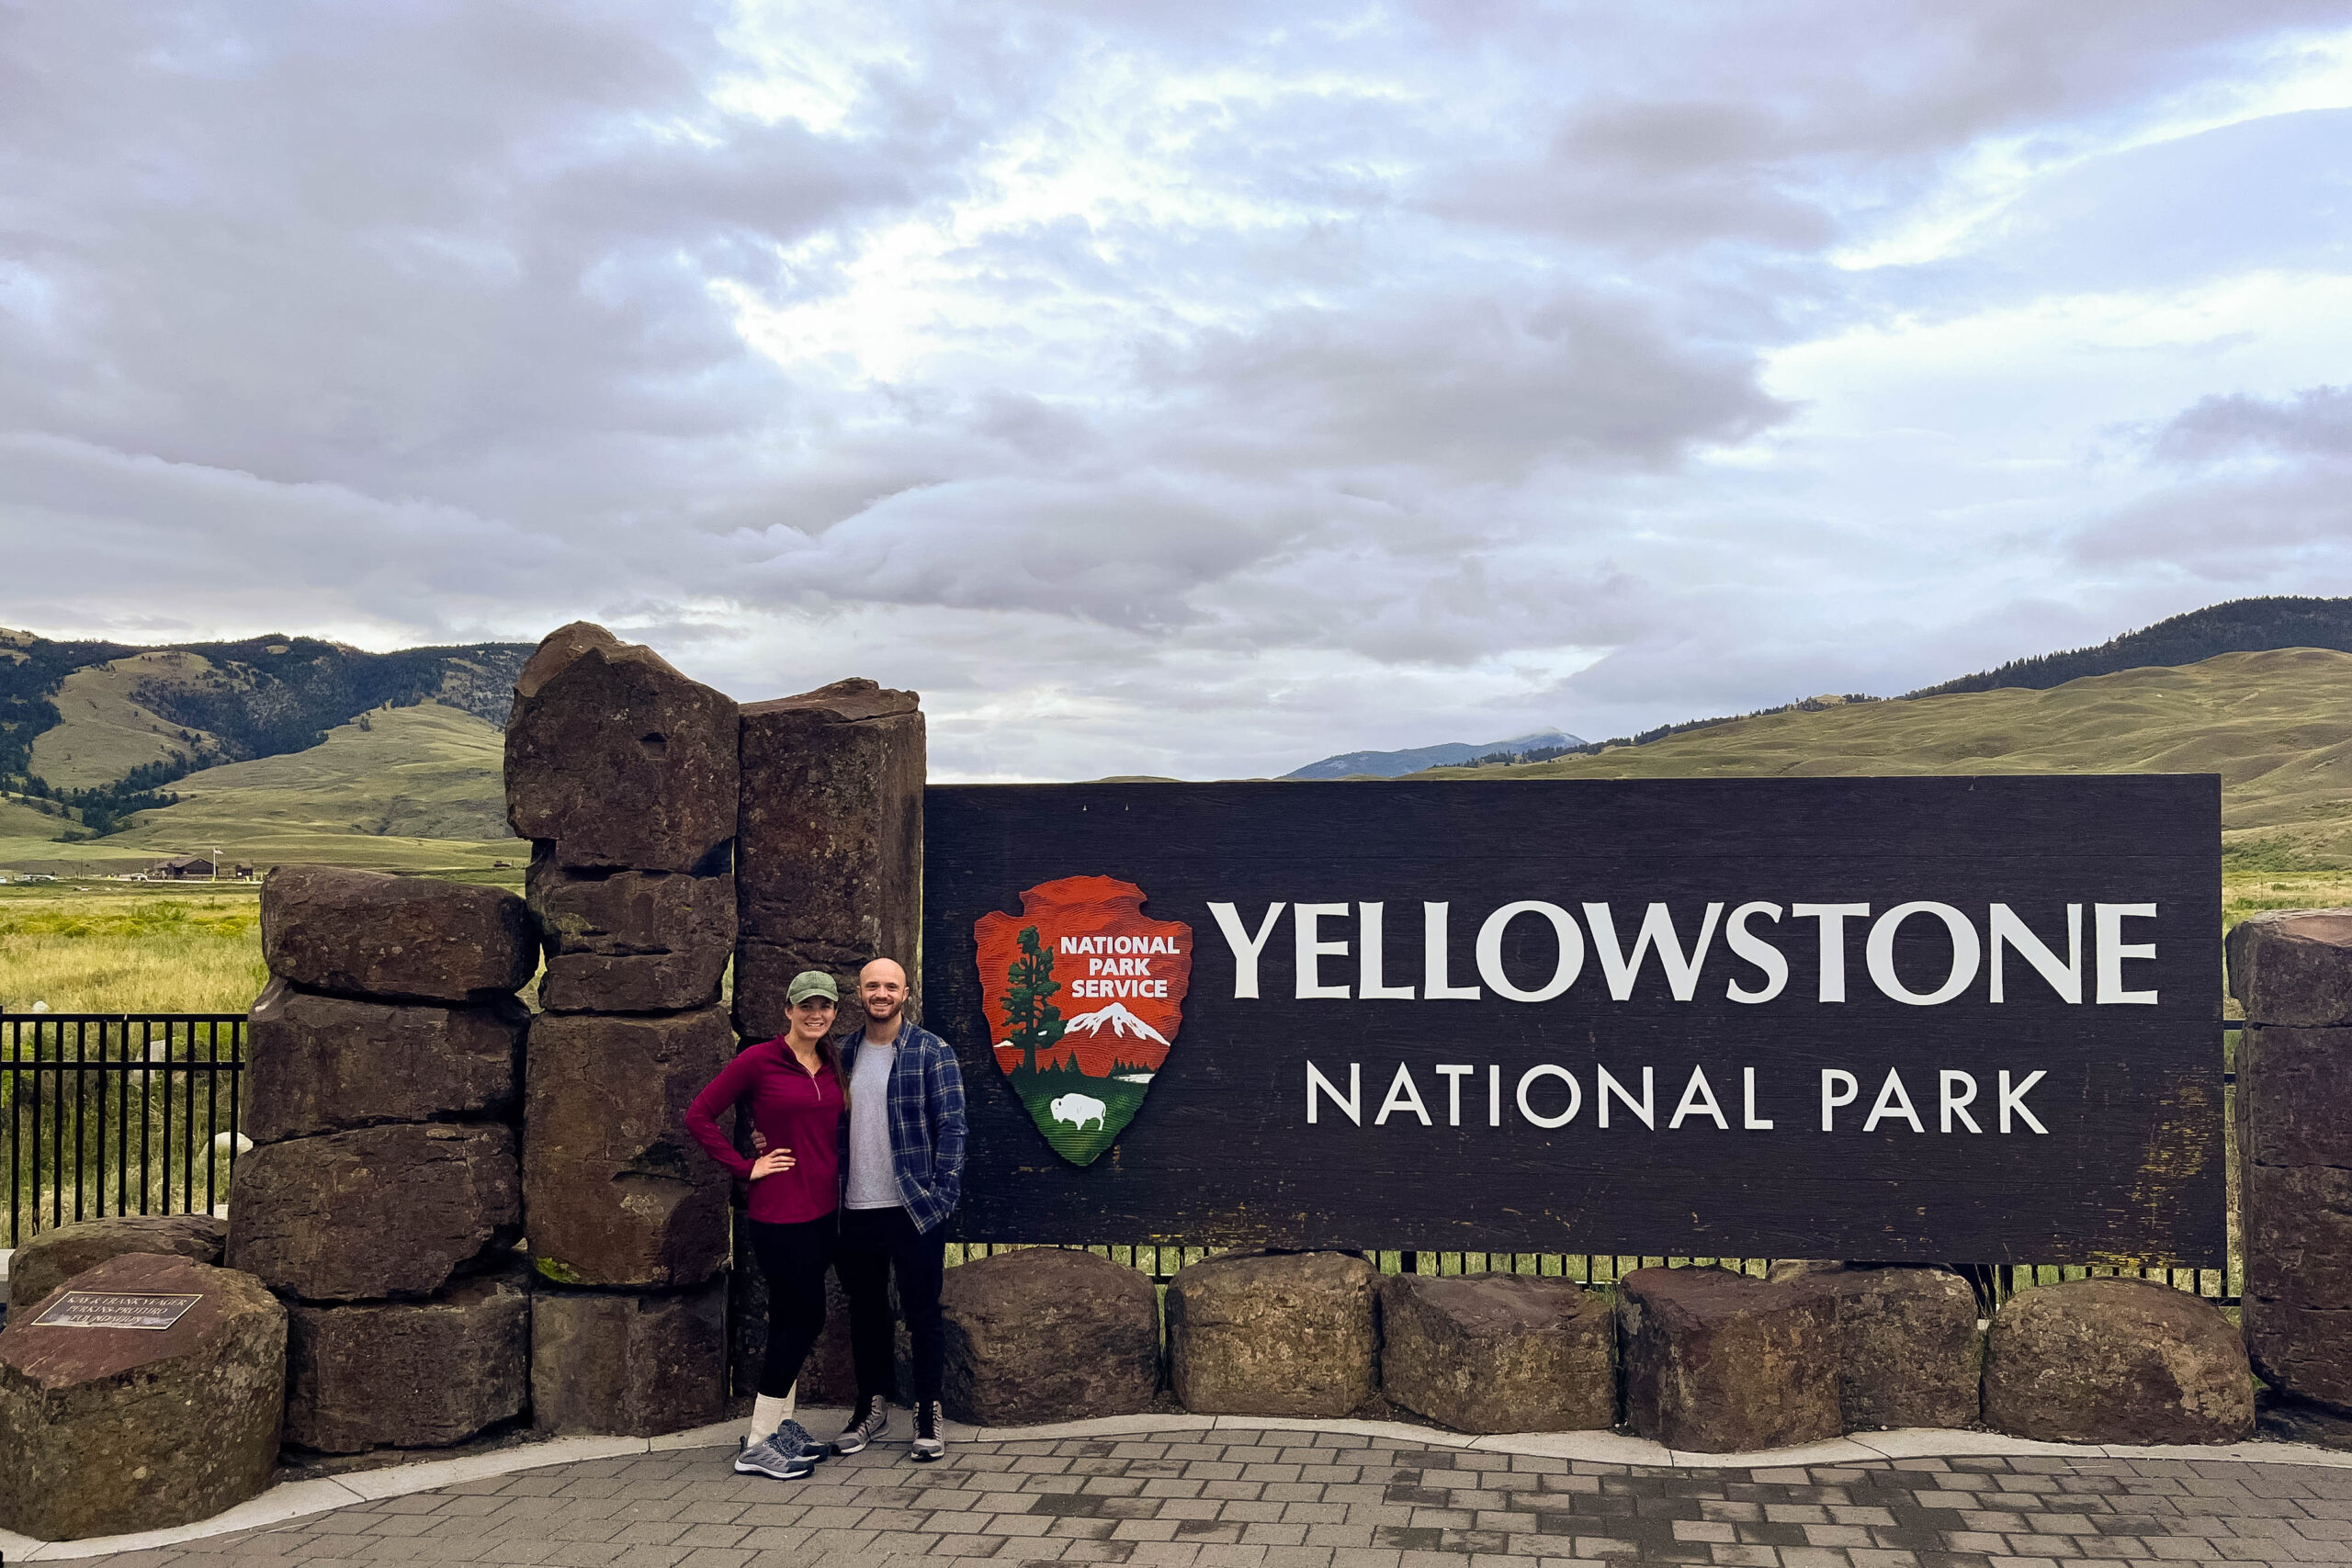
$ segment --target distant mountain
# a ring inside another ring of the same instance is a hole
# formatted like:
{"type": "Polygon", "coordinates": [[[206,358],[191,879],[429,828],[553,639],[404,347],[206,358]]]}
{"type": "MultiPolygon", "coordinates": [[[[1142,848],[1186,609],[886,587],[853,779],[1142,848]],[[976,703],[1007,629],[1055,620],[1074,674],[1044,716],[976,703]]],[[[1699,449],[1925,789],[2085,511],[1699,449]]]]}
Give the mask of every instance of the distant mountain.
{"type": "Polygon", "coordinates": [[[235,641],[141,647],[97,641],[60,641],[0,628],[0,803],[50,818],[61,838],[105,837],[123,827],[135,813],[165,807],[175,797],[169,786],[202,770],[311,750],[342,725],[367,726],[370,716],[433,703],[493,728],[503,724],[516,676],[532,651],[531,644],[491,643],[374,653],[312,637],[272,636],[235,641]]]}
{"type": "Polygon", "coordinates": [[[2012,660],[1995,669],[1905,694],[1914,699],[2010,688],[2047,690],[2074,680],[2147,667],[2185,667],[2222,654],[2310,648],[2352,652],[2352,599],[2273,596],[2235,600],[2177,615],[2093,647],[2012,660]]]}
{"type": "Polygon", "coordinates": [[[258,866],[307,862],[390,871],[489,873],[503,860],[513,875],[528,858],[528,847],[512,838],[504,815],[502,730],[479,716],[434,700],[373,710],[328,731],[323,744],[307,750],[202,769],[154,792],[162,805],[139,805],[106,836],[95,838],[55,799],[0,798],[0,868],[86,874],[144,870],[172,853],[196,853],[258,866]]]}
{"type": "Polygon", "coordinates": [[[1482,758],[1506,754],[1519,758],[1538,750],[1556,752],[1587,744],[1578,738],[1556,729],[1547,729],[1507,739],[1480,744],[1449,743],[1396,751],[1358,751],[1330,756],[1283,776],[1292,779],[1340,779],[1353,776],[1396,777],[1434,767],[1464,765],[1482,758]]]}

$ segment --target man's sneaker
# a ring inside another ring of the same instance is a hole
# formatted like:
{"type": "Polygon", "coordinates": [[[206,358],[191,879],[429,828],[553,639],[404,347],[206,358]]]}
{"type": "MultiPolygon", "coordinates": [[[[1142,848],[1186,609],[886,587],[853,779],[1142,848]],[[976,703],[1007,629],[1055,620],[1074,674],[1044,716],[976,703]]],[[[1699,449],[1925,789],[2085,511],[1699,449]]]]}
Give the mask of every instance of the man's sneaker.
{"type": "Polygon", "coordinates": [[[792,1451],[788,1446],[794,1439],[781,1431],[747,1446],[735,1457],[733,1467],[737,1473],[756,1473],[780,1480],[804,1479],[814,1472],[816,1461],[804,1453],[792,1451]]]}
{"type": "Polygon", "coordinates": [[[916,1462],[930,1462],[944,1458],[945,1445],[939,1432],[943,1418],[941,1404],[934,1400],[919,1402],[916,1408],[916,1433],[910,1444],[910,1458],[916,1462]]]}
{"type": "Polygon", "coordinates": [[[854,1413],[852,1423],[831,1442],[831,1449],[833,1454],[842,1456],[852,1455],[863,1450],[887,1431],[887,1410],[880,1400],[868,1401],[861,1399],[858,1410],[864,1414],[854,1413]]]}

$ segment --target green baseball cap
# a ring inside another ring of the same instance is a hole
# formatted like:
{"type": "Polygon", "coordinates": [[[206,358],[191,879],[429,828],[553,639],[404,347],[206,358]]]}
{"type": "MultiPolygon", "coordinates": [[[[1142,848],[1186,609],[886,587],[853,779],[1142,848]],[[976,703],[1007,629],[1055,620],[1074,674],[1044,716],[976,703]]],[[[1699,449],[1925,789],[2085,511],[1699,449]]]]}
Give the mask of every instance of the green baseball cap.
{"type": "Polygon", "coordinates": [[[787,1004],[796,1006],[811,997],[820,997],[838,1003],[839,994],[836,983],[831,976],[821,971],[802,971],[794,976],[787,988],[787,1004]]]}

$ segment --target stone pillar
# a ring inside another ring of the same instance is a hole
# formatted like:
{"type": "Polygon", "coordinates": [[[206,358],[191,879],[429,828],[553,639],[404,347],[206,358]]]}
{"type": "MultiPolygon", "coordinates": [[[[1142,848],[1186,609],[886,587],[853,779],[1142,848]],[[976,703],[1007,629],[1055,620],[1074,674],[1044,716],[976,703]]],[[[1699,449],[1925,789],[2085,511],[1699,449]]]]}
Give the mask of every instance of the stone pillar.
{"type": "Polygon", "coordinates": [[[285,1439],[296,1446],[334,1453],[456,1444],[523,1411],[529,1300],[513,1268],[522,1213],[515,1130],[527,1013],[514,995],[537,966],[537,932],[522,900],[497,888],[325,867],[275,870],[261,889],[264,953],[274,979],[251,1010],[243,1125],[255,1146],[237,1163],[226,1258],[288,1302],[285,1439]]]}
{"type": "Polygon", "coordinates": [[[2246,919],[2231,932],[2227,944],[2230,987],[2247,1016],[2236,1057],[2239,1197],[2245,1272],[2241,1315],[2254,1368],[2279,1393],[2352,1415],[2352,910],[2263,913],[2246,919]]]}
{"type": "Polygon", "coordinates": [[[535,842],[526,892],[547,962],[525,1068],[523,1220],[541,1292],[533,1316],[532,1399],[537,1424],[560,1431],[654,1435],[719,1419],[727,1398],[722,1282],[730,1250],[728,1175],[687,1134],[683,1115],[693,1097],[730,1060],[736,1043],[719,996],[735,938],[734,840],[738,796],[738,713],[732,699],[686,678],[649,649],[622,643],[602,627],[576,622],[544,639],[520,676],[506,733],[505,773],[510,825],[535,842]]]}
{"type": "Polygon", "coordinates": [[[747,1040],[769,1039],[786,1031],[786,987],[793,974],[813,967],[836,974],[847,997],[856,971],[875,956],[896,958],[917,985],[925,773],[925,728],[917,695],[853,678],[799,695],[742,707],[734,1014],[737,1032],[747,1040]]]}

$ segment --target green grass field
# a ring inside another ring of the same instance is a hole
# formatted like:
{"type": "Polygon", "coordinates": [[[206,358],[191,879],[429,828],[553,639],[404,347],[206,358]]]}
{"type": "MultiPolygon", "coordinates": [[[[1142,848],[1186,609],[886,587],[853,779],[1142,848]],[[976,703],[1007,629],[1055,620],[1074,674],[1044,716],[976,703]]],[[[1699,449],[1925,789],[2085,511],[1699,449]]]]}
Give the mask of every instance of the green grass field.
{"type": "Polygon", "coordinates": [[[2006,690],[1908,701],[1885,701],[1744,719],[1652,743],[1532,764],[1433,771],[1417,777],[1504,778],[1615,778],[2116,772],[2216,773],[2222,777],[2225,860],[2234,869],[2289,872],[2352,867],[2352,654],[2316,649],[2224,655],[2183,668],[2151,668],[2083,680],[2045,691],[2006,690]]]}

